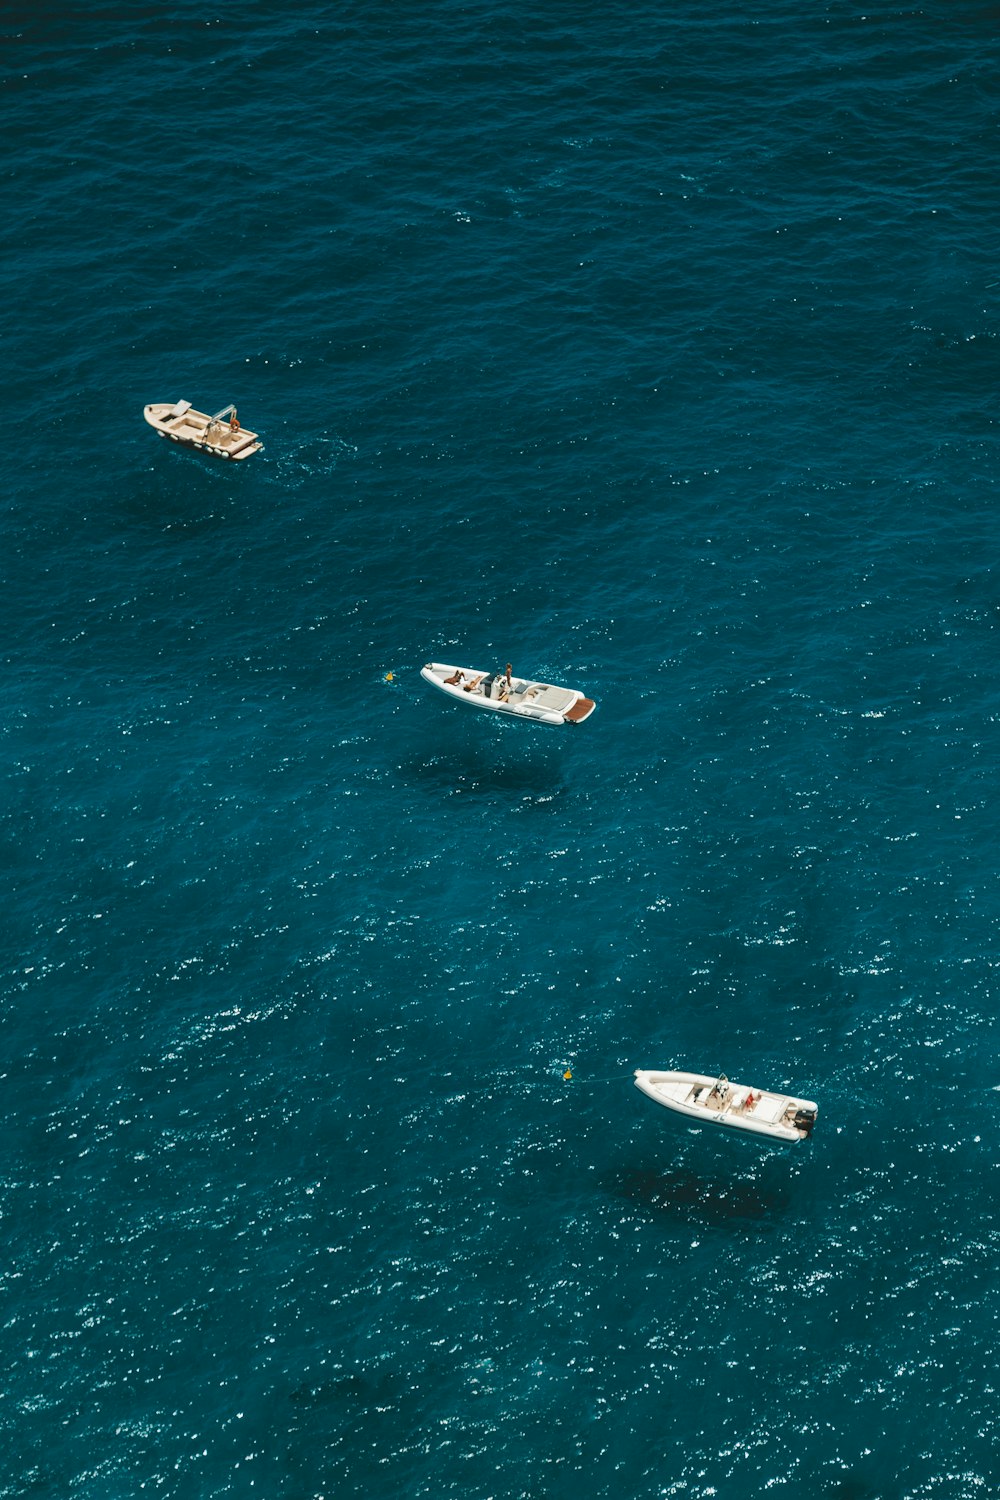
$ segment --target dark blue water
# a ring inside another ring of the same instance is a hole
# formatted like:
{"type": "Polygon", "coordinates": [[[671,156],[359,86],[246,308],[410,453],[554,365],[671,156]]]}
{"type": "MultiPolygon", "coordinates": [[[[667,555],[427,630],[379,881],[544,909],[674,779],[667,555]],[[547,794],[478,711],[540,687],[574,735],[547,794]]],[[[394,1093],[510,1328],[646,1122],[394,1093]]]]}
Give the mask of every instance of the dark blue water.
{"type": "Polygon", "coordinates": [[[2,7],[4,384],[2,849],[0,1497],[476,1497],[481,1500],[807,1495],[842,1500],[979,1500],[997,1493],[997,1139],[998,381],[997,5],[990,3],[538,6],[471,3],[199,6],[39,1],[2,7]],[[718,1070],[819,1101],[814,1140],[789,1152],[687,1132],[630,1086],[636,1066],[718,1070]],[[420,683],[430,658],[566,681],[599,701],[588,724],[559,731],[464,714],[420,683]],[[211,411],[233,400],[267,448],[228,466],[157,441],[141,407],[183,397],[211,411]]]}

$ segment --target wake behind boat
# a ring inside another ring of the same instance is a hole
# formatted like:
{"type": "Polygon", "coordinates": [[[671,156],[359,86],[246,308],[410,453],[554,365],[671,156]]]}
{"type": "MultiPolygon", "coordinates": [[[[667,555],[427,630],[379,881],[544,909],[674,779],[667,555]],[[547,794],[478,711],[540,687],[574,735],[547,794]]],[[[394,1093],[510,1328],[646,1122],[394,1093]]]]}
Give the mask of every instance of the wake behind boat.
{"type": "Polygon", "coordinates": [[[454,700],[484,710],[549,724],[581,723],[594,711],[595,703],[577,690],[514,677],[509,665],[504,673],[493,673],[429,662],[421,670],[422,677],[454,700]]]}
{"type": "Polygon", "coordinates": [[[241,460],[264,448],[257,434],[242,427],[238,419],[235,405],[229,405],[212,416],[193,409],[190,402],[184,400],[174,403],[150,403],[144,407],[144,418],[163,438],[231,460],[241,460]]]}
{"type": "Polygon", "coordinates": [[[698,1124],[715,1124],[780,1141],[797,1142],[810,1136],[818,1113],[818,1106],[810,1101],[732,1083],[723,1075],[716,1077],[679,1071],[635,1070],[634,1085],[656,1102],[698,1124]]]}

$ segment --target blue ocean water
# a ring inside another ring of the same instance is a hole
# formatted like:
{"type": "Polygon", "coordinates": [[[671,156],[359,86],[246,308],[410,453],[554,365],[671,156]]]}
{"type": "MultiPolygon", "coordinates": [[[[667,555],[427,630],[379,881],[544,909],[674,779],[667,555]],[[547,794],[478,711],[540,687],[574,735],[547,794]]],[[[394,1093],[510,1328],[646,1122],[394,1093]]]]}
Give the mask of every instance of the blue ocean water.
{"type": "Polygon", "coordinates": [[[6,476],[3,499],[3,854],[0,1498],[473,1496],[485,1500],[804,1494],[844,1500],[977,1500],[997,1493],[997,928],[997,372],[996,4],[985,2],[565,6],[302,1],[291,8],[37,2],[2,6],[6,476]],[[814,1139],[787,1152],[685,1131],[630,1085],[637,1066],[718,1070],[819,1101],[814,1139]],[[599,707],[577,730],[482,721],[423,688],[418,667],[433,657],[580,685],[599,707]],[[210,411],[232,400],[267,448],[229,467],[156,441],[141,407],[183,397],[210,411]]]}

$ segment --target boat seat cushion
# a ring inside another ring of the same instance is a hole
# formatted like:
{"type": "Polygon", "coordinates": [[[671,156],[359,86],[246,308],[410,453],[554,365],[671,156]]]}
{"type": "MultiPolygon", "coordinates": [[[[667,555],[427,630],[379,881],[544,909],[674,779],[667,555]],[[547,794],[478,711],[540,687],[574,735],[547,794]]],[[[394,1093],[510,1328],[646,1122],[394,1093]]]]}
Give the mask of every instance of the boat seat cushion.
{"type": "Polygon", "coordinates": [[[533,700],[540,706],[550,708],[558,712],[564,712],[575,702],[575,694],[565,689],[541,684],[533,700]]]}
{"type": "Polygon", "coordinates": [[[659,1084],[659,1091],[678,1102],[690,1102],[691,1086],[686,1082],[671,1082],[659,1084]]]}

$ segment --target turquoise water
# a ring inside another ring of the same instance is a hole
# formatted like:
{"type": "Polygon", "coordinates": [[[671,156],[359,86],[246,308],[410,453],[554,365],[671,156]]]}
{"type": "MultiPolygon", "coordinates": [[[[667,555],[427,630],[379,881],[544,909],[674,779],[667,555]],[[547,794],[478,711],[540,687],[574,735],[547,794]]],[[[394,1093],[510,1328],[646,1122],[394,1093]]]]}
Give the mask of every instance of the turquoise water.
{"type": "Polygon", "coordinates": [[[0,1105],[4,1120],[0,1497],[244,1497],[729,1497],[792,1492],[843,1500],[978,1500],[996,1492],[996,1131],[997,731],[995,505],[998,302],[994,5],[692,7],[300,6],[213,11],[105,3],[6,7],[0,20],[7,137],[3,291],[8,404],[2,547],[4,955],[0,1105]],[[715,1070],[819,1101],[814,1139],[788,1152],[688,1131],[631,1087],[636,1066],[715,1070]],[[579,729],[551,730],[462,712],[419,681],[431,658],[579,685],[599,706],[579,729]],[[141,419],[145,402],[183,398],[211,411],[233,400],[266,451],[231,467],[159,442],[141,419]]]}

